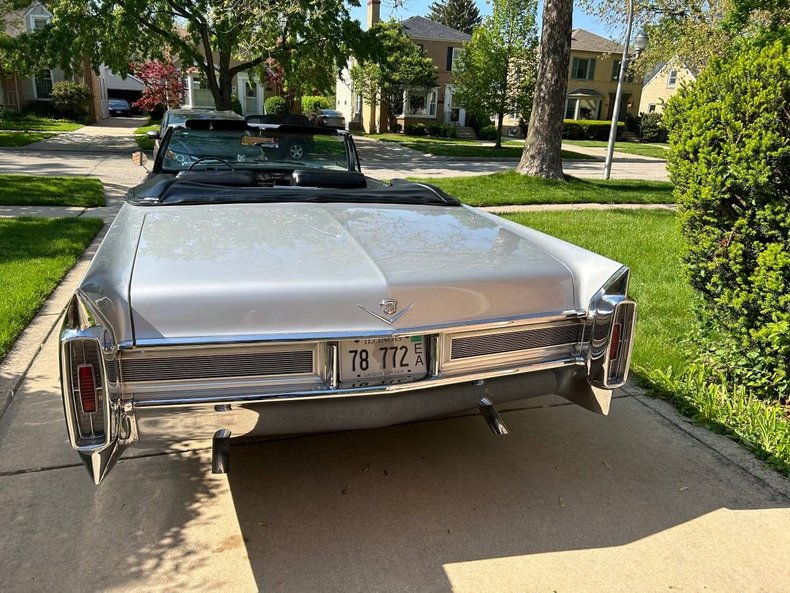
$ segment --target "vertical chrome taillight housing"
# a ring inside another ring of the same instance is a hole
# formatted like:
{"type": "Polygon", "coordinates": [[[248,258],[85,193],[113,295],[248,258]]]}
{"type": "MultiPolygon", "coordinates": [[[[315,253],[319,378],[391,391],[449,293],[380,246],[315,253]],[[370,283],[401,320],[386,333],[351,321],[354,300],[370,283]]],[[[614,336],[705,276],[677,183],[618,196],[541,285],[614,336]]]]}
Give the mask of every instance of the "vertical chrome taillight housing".
{"type": "Polygon", "coordinates": [[[119,391],[116,352],[114,341],[109,331],[99,323],[75,296],[66,312],[60,342],[61,379],[65,416],[72,446],[79,451],[90,452],[108,445],[117,433],[119,403],[119,391]]]}
{"type": "Polygon", "coordinates": [[[586,333],[588,374],[590,381],[594,386],[606,389],[611,389],[622,386],[627,380],[635,332],[636,303],[627,296],[629,276],[629,270],[623,267],[598,292],[590,304],[590,315],[586,333]]]}

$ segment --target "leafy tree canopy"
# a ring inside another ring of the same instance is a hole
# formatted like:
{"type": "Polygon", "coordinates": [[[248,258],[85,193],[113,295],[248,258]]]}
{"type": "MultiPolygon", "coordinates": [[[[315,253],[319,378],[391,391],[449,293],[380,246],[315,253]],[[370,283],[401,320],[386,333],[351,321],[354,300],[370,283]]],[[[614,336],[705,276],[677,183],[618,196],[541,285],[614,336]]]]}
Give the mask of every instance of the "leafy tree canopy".
{"type": "Polygon", "coordinates": [[[515,113],[528,121],[533,97],[537,60],[536,0],[494,0],[492,15],[486,18],[482,25],[474,31],[472,39],[465,47],[460,63],[454,67],[453,78],[456,96],[460,104],[472,111],[497,115],[497,146],[501,146],[501,131],[503,118],[506,114],[515,113]]]}
{"type": "Polygon", "coordinates": [[[318,88],[330,85],[337,67],[345,62],[351,53],[364,53],[366,38],[358,22],[350,19],[347,4],[358,5],[358,0],[273,0],[49,0],[46,5],[54,15],[52,25],[41,32],[25,35],[16,56],[17,63],[31,69],[45,65],[58,65],[69,71],[76,71],[85,55],[95,64],[104,63],[119,73],[127,72],[130,59],[177,57],[183,68],[194,66],[200,71],[213,95],[217,108],[230,109],[233,76],[243,71],[263,72],[266,59],[273,58],[279,62],[295,84],[297,80],[311,79],[318,88]]]}
{"type": "Polygon", "coordinates": [[[426,17],[433,21],[438,22],[454,29],[471,34],[475,27],[479,26],[482,21],[480,13],[476,5],[474,0],[446,0],[443,2],[437,0],[429,6],[430,14],[426,17]]]}
{"type": "Polygon", "coordinates": [[[421,49],[405,34],[401,25],[394,21],[377,23],[370,30],[376,49],[370,58],[352,66],[350,73],[356,93],[360,94],[368,103],[378,103],[388,112],[390,120],[390,129],[394,128],[395,116],[401,112],[404,92],[423,93],[435,86],[437,77],[436,69],[431,59],[423,55],[421,49]]]}
{"type": "MultiPolygon", "coordinates": [[[[637,4],[634,29],[644,28],[649,37],[649,43],[645,53],[631,65],[635,71],[643,74],[652,70],[656,65],[675,59],[692,69],[701,70],[713,56],[723,56],[739,38],[751,35],[762,29],[774,30],[790,25],[790,3],[786,0],[653,0],[646,4],[637,4]]],[[[611,26],[621,28],[626,19],[627,3],[617,0],[578,0],[587,13],[596,15],[611,26]]]]}

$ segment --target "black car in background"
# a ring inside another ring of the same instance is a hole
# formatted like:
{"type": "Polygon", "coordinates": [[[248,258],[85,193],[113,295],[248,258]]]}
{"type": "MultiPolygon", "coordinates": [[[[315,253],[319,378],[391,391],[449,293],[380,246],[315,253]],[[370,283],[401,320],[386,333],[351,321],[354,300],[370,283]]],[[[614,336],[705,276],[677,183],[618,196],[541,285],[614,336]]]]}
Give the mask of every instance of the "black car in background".
{"type": "Polygon", "coordinates": [[[132,109],[130,104],[127,100],[123,99],[109,99],[108,102],[109,116],[131,116],[132,109]]]}
{"type": "Polygon", "coordinates": [[[153,153],[154,159],[160,147],[160,142],[169,128],[177,126],[183,126],[187,120],[227,120],[244,121],[243,117],[232,111],[221,111],[205,109],[170,109],[163,115],[160,126],[161,129],[147,132],[147,137],[155,141],[154,146],[153,153]]]}

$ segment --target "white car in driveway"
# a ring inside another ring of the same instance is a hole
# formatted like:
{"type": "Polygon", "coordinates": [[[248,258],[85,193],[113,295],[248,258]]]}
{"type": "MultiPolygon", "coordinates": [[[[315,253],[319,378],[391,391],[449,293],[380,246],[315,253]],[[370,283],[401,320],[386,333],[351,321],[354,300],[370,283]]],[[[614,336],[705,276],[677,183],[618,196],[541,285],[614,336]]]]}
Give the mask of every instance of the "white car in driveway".
{"type": "Polygon", "coordinates": [[[71,442],[98,484],[127,446],[173,446],[194,439],[214,439],[213,470],[227,471],[230,436],[286,434],[379,427],[479,407],[494,432],[505,432],[495,404],[555,393],[598,413],[608,413],[612,389],[626,381],[634,332],[635,304],[627,295],[629,272],[623,265],[539,232],[469,207],[431,185],[397,181],[387,184],[362,176],[352,136],[332,129],[296,126],[253,126],[237,121],[193,120],[167,130],[147,181],[131,190],[68,307],[61,336],[61,366],[64,408],[71,442]],[[308,149],[296,160],[286,149],[300,135],[308,149]]]}

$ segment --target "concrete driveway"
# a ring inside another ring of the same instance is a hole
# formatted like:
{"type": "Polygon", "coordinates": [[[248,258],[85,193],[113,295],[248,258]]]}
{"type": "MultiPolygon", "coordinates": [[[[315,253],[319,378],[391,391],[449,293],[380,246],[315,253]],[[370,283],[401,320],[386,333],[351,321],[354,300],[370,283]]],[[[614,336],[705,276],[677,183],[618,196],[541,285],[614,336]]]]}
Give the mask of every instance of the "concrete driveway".
{"type": "Polygon", "coordinates": [[[208,443],[178,453],[129,451],[102,486],[95,488],[67,442],[58,388],[56,334],[58,314],[87,261],[87,256],[68,276],[0,368],[0,379],[11,375],[19,364],[16,392],[0,421],[0,551],[3,591],[119,591],[443,592],[790,591],[785,550],[790,549],[790,485],[732,442],[682,421],[670,405],[645,397],[634,387],[618,392],[610,417],[596,416],[555,397],[532,400],[502,409],[512,434],[495,438],[477,412],[384,429],[288,438],[232,446],[230,475],[210,475],[208,443]]]}

